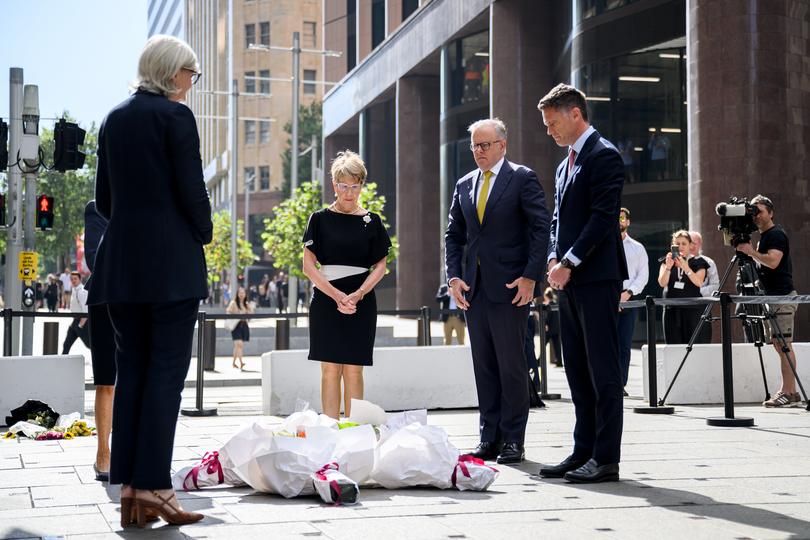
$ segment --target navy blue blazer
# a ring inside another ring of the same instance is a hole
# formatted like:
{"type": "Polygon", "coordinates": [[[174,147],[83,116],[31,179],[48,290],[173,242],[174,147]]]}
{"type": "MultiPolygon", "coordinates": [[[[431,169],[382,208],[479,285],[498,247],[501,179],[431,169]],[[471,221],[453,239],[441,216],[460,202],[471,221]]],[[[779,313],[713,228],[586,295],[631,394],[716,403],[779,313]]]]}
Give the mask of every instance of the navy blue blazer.
{"type": "Polygon", "coordinates": [[[594,131],[587,139],[575,161],[571,179],[567,178],[566,172],[568,159],[564,159],[557,168],[556,177],[555,207],[551,223],[548,255],[560,260],[570,249],[582,262],[571,272],[571,284],[579,284],[607,280],[623,280],[628,278],[626,261],[619,228],[619,218],[624,177],[624,168],[620,154],[611,143],[594,131]]]}
{"type": "MultiPolygon", "coordinates": [[[[92,273],[94,270],[96,253],[102,239],[107,226],[107,220],[98,213],[96,207],[95,200],[91,200],[87,204],[85,208],[84,218],[85,222],[84,237],[84,251],[86,264],[92,273]]],[[[85,284],[85,288],[89,290],[89,287],[85,284]]]]}
{"type": "Polygon", "coordinates": [[[456,183],[449,214],[449,220],[445,235],[445,269],[447,278],[460,277],[471,287],[466,297],[471,299],[478,286],[482,287],[488,299],[495,303],[511,303],[517,291],[505,286],[521,276],[537,281],[535,296],[539,295],[540,286],[544,278],[549,226],[549,215],[546,207],[544,191],[535,172],[527,167],[511,163],[505,159],[488,198],[482,223],[478,222],[474,188],[480,173],[478,169],[467,174],[456,183]],[[476,260],[480,265],[480,284],[476,270],[476,260]]]}
{"type": "Polygon", "coordinates": [[[203,179],[199,137],[194,116],[188,107],[163,96],[139,90],[112,110],[103,121],[99,131],[96,188],[96,209],[109,223],[96,254],[92,288],[87,303],[160,303],[207,297],[207,275],[203,246],[212,240],[211,208],[203,179]]]}

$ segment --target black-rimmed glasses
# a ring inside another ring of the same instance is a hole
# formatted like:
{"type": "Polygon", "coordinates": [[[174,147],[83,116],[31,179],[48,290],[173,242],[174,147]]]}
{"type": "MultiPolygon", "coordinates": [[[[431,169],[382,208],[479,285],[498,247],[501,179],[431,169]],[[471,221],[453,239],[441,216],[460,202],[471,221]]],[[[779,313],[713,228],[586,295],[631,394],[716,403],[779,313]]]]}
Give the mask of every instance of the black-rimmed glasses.
{"type": "Polygon", "coordinates": [[[470,150],[474,152],[477,150],[480,150],[484,152],[488,151],[492,144],[501,140],[497,139],[489,142],[473,143],[470,144],[470,150]]]}

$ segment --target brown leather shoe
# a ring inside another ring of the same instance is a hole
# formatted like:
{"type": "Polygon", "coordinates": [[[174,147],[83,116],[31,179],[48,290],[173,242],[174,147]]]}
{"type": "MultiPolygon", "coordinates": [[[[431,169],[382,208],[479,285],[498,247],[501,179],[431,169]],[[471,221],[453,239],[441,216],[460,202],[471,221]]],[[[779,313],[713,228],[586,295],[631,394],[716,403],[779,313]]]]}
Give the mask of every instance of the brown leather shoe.
{"type": "Polygon", "coordinates": [[[174,525],[182,525],[194,523],[203,519],[205,515],[197,513],[184,511],[177,505],[172,503],[172,497],[167,498],[162,496],[156,491],[152,491],[151,495],[155,497],[157,501],[141,498],[136,495],[134,502],[136,514],[137,527],[144,528],[147,521],[147,515],[150,510],[168,523],[174,525]]]}

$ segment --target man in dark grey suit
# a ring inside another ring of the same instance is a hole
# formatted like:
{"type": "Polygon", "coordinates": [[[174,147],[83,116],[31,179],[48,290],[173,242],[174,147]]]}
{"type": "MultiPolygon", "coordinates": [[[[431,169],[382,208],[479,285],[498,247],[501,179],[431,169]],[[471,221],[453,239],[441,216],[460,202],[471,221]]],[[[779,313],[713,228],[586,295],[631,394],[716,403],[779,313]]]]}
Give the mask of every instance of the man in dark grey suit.
{"type": "Polygon", "coordinates": [[[543,190],[534,171],[506,160],[507,135],[505,125],[499,119],[486,119],[473,123],[469,128],[473,155],[478,167],[459,180],[455,187],[445,238],[446,270],[450,292],[460,309],[465,310],[471,345],[480,413],[480,443],[472,454],[482,459],[497,459],[498,463],[514,463],[524,460],[524,437],[529,408],[528,377],[524,349],[529,303],[538,293],[537,285],[543,280],[549,225],[549,219],[543,190]]]}
{"type": "Polygon", "coordinates": [[[561,332],[565,369],[575,409],[574,449],[572,455],[556,466],[541,468],[540,475],[547,477],[562,477],[573,482],[593,482],[618,480],[623,415],[622,402],[623,380],[619,356],[617,323],[621,283],[628,275],[619,227],[620,202],[624,178],[624,167],[619,151],[589,124],[584,94],[572,86],[561,84],[550,91],[538,105],[549,134],[559,146],[568,147],[568,156],[557,168],[555,208],[551,224],[548,255],[548,279],[551,286],[560,291],[561,332]]]}

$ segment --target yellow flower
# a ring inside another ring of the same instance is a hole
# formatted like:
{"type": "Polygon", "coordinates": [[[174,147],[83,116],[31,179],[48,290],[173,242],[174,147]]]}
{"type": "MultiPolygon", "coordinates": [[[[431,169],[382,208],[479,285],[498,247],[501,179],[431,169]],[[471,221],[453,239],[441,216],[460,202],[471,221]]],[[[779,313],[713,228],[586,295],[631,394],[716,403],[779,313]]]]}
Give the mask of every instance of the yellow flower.
{"type": "Polygon", "coordinates": [[[74,434],[70,431],[68,431],[64,433],[64,439],[72,439],[74,438],[74,434]]]}
{"type": "Polygon", "coordinates": [[[12,432],[8,431],[4,433],[3,432],[2,438],[5,439],[14,439],[16,438],[16,434],[12,432]]]}

